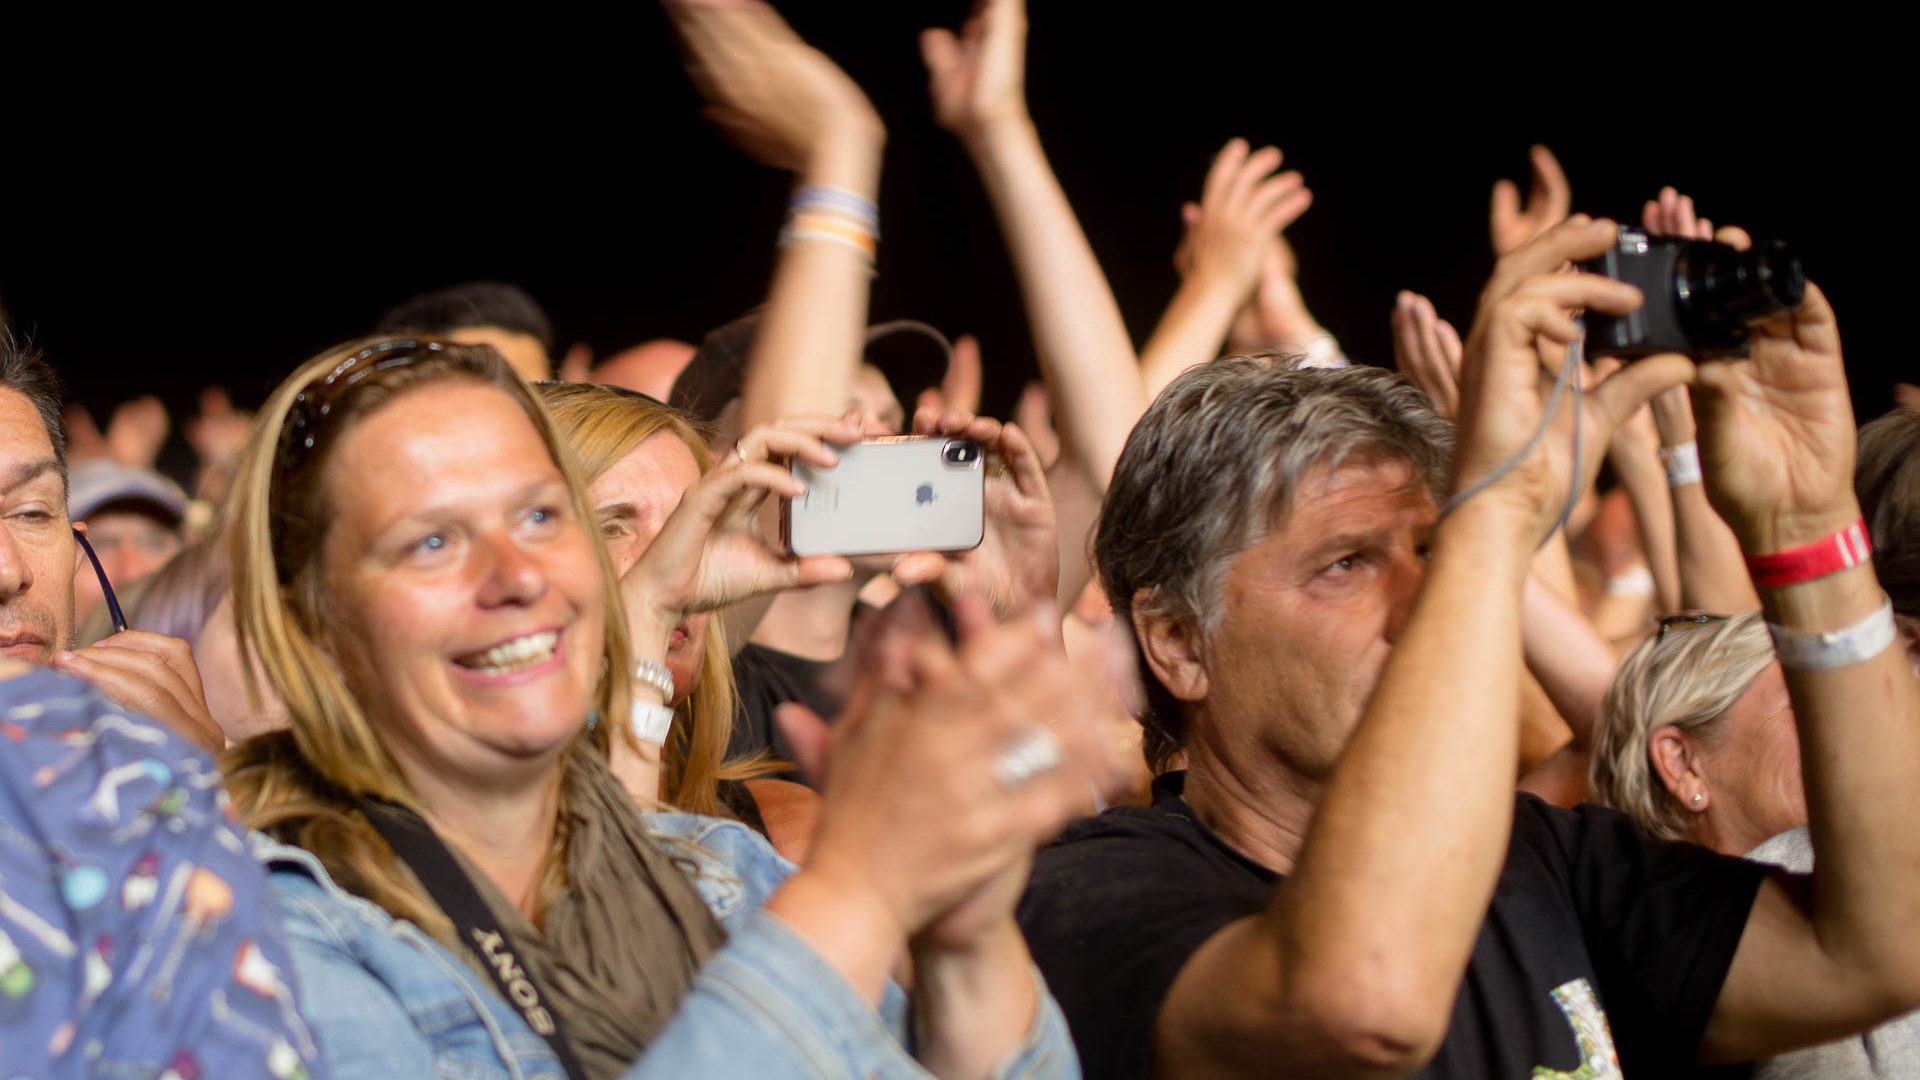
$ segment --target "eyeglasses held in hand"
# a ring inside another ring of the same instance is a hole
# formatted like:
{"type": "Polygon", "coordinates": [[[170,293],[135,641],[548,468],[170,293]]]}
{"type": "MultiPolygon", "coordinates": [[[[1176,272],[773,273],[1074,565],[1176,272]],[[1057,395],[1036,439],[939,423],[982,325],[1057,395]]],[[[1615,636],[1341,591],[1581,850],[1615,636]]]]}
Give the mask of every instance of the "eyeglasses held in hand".
{"type": "Polygon", "coordinates": [[[114,633],[126,632],[129,627],[111,584],[98,557],[82,530],[74,528],[73,535],[86,555],[95,573],[110,614],[114,633]]]}

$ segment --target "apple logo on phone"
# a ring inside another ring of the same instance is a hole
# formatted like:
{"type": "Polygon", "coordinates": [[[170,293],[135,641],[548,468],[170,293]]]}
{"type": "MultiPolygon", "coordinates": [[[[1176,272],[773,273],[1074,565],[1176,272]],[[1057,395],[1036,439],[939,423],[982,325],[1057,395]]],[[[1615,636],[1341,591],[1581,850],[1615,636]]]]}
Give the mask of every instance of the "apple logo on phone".
{"type": "Polygon", "coordinates": [[[916,490],[915,495],[916,505],[924,506],[932,503],[935,499],[934,487],[930,484],[920,484],[916,490]]]}

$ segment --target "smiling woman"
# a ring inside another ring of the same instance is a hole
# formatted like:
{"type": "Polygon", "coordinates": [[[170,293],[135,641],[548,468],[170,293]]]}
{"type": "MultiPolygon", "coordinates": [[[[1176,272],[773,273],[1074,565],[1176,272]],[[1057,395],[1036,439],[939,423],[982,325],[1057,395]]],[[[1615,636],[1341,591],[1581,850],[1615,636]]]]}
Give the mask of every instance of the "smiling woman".
{"type": "Polygon", "coordinates": [[[974,622],[972,647],[1007,663],[950,655],[946,677],[908,697],[876,686],[861,740],[835,750],[835,776],[853,777],[827,792],[807,864],[796,871],[741,824],[682,814],[644,815],[608,765],[618,726],[664,689],[629,672],[664,660],[686,611],[729,600],[704,582],[709,534],[747,487],[777,488],[791,480],[769,464],[730,466],[696,482],[623,578],[592,535],[588,495],[532,393],[490,349],[423,339],[353,343],[309,361],[273,395],[238,468],[232,514],[232,595],[239,640],[287,707],[291,729],[253,739],[228,757],[228,786],[244,822],[274,838],[260,847],[291,934],[301,1006],[336,1076],[793,1075],[820,1067],[820,1047],[833,1046],[832,1075],[920,1075],[902,1045],[904,999],[885,984],[916,932],[942,926],[913,947],[914,970],[942,992],[941,1012],[920,1017],[927,1045],[962,1046],[1008,1076],[1053,1075],[1073,1060],[1056,1010],[1035,982],[1003,889],[983,913],[976,892],[1024,866],[1035,845],[1113,778],[1097,722],[1056,724],[1060,760],[1016,792],[990,779],[1009,738],[1076,692],[1064,666],[1038,647],[1037,627],[974,622]],[[1015,706],[1002,715],[982,706],[1003,696],[1015,706]]]}

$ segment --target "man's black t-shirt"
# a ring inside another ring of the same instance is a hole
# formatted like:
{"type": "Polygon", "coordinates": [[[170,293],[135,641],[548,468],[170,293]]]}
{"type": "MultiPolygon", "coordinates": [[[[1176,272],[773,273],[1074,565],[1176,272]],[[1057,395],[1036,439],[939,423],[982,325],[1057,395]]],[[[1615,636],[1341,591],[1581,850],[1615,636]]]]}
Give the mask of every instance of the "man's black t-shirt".
{"type": "MultiPolygon", "coordinates": [[[[1650,840],[1622,814],[1592,806],[1567,811],[1519,794],[1508,855],[1441,1048],[1422,1078],[1655,1077],[1691,1074],[1697,1049],[1766,868],[1691,845],[1650,840]]],[[[1064,1009],[1089,1079],[1145,1077],[1159,1008],[1181,968],[1201,943],[1228,923],[1267,908],[1277,877],[1234,851],[1197,820],[1181,796],[1185,774],[1173,773],[1156,780],[1152,807],[1119,807],[1076,824],[1040,855],[1017,914],[1037,963],[1064,1009]]]]}

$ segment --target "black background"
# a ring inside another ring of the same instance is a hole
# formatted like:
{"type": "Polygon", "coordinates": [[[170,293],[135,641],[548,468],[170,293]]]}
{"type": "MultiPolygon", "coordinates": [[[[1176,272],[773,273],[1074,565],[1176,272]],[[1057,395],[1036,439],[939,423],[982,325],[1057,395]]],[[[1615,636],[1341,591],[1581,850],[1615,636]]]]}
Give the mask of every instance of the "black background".
{"type": "MultiPolygon", "coordinates": [[[[0,169],[0,299],[96,413],[137,392],[159,392],[181,416],[201,386],[219,383],[250,405],[305,355],[364,330],[385,307],[424,288],[485,277],[522,283],[549,308],[564,345],[586,340],[600,357],[652,336],[692,339],[757,302],[767,279],[788,181],[730,148],[699,117],[661,12],[648,6],[590,18],[451,10],[412,21],[283,10],[279,26],[173,15],[21,35],[9,44],[9,164],[0,169]]],[[[1544,141],[1559,153],[1582,211],[1637,218],[1640,202],[1668,182],[1695,196],[1706,215],[1794,242],[1839,309],[1862,418],[1889,406],[1889,383],[1916,370],[1901,325],[1913,303],[1905,157],[1913,100],[1890,26],[1809,26],[1810,11],[1759,22],[1753,8],[1679,27],[1669,15],[1609,13],[1606,26],[1538,14],[1410,16],[1375,7],[1300,9],[1232,4],[1124,5],[1040,1],[1032,12],[1028,97],[1049,152],[1140,342],[1173,291],[1179,202],[1195,195],[1210,157],[1230,135],[1279,144],[1316,192],[1314,208],[1290,230],[1310,306],[1356,358],[1390,363],[1386,318],[1396,289],[1420,289],[1462,325],[1492,260],[1485,231],[1489,187],[1501,175],[1524,179],[1526,145],[1544,141]]],[[[890,127],[874,319],[913,316],[983,339],[990,409],[1005,411],[1034,364],[1016,289],[980,186],[954,141],[932,125],[915,38],[920,26],[963,17],[965,3],[782,5],[794,24],[865,86],[890,127]]]]}

